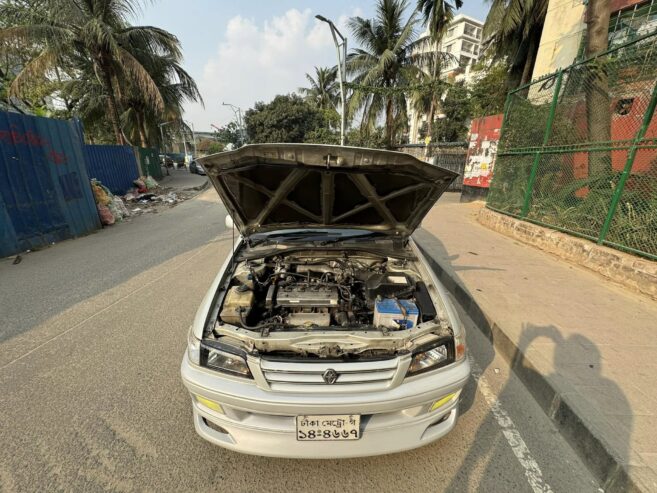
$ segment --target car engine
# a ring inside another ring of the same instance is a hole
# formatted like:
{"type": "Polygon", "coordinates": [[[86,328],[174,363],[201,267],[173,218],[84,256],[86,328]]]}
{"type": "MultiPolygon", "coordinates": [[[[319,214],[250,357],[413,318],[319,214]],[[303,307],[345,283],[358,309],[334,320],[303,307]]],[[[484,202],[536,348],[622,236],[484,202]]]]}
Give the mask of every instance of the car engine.
{"type": "Polygon", "coordinates": [[[219,317],[221,322],[253,330],[267,331],[285,328],[368,328],[377,327],[389,330],[410,328],[421,322],[435,318],[436,312],[424,283],[406,261],[376,257],[308,257],[296,256],[278,256],[255,261],[242,262],[236,266],[225,295],[219,317]]]}

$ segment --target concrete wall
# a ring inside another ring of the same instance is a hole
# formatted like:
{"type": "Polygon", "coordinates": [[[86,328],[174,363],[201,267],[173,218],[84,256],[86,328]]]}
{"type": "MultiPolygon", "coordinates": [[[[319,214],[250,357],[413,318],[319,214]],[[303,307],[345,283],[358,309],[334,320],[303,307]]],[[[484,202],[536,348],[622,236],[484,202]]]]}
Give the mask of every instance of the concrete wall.
{"type": "Polygon", "coordinates": [[[657,300],[657,262],[651,261],[566,234],[498,213],[483,207],[478,214],[478,221],[489,228],[510,237],[550,253],[593,271],[605,277],[657,300]]]}
{"type": "Polygon", "coordinates": [[[534,79],[571,65],[576,59],[581,40],[586,28],[585,21],[585,15],[586,7],[582,0],[550,0],[532,78],[534,79]]]}

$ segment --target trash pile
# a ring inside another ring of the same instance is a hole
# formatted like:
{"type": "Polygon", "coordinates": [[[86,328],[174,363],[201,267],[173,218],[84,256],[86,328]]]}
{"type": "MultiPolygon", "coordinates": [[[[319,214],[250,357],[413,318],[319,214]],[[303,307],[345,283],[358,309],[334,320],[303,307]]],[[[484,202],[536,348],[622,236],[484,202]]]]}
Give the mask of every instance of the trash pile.
{"type": "Polygon", "coordinates": [[[142,177],[134,181],[135,188],[131,189],[124,197],[126,203],[132,213],[138,215],[150,212],[157,213],[160,206],[173,206],[189,198],[195,194],[191,193],[187,194],[183,192],[173,192],[161,187],[150,175],[146,177],[142,177]]]}
{"type": "Polygon", "coordinates": [[[100,219],[103,225],[113,225],[116,221],[121,221],[125,218],[130,216],[131,214],[121,198],[112,194],[99,180],[91,179],[91,186],[94,196],[100,219]]]}
{"type": "Polygon", "coordinates": [[[156,213],[164,206],[171,207],[194,196],[196,192],[191,190],[187,191],[173,192],[162,187],[158,183],[152,176],[143,176],[133,181],[134,187],[127,192],[123,197],[115,196],[98,180],[92,179],[91,184],[102,225],[111,225],[126,218],[137,216],[146,213],[156,213]]]}

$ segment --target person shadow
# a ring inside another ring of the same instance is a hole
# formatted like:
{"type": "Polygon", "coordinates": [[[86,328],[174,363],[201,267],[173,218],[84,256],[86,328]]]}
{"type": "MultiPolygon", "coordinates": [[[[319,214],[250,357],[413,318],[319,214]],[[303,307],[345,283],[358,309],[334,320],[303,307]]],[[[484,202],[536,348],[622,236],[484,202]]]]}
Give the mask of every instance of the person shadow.
{"type": "MultiPolygon", "coordinates": [[[[613,457],[600,457],[601,445],[593,435],[581,433],[579,427],[574,425],[578,417],[555,391],[551,384],[570,385],[575,399],[588,401],[582,408],[590,412],[601,405],[590,398],[598,389],[605,402],[614,403],[614,412],[626,416],[629,430],[621,443],[615,443],[615,455],[622,460],[628,460],[631,425],[631,408],[621,388],[615,383],[601,374],[601,356],[599,350],[591,340],[580,334],[573,334],[565,338],[554,325],[540,326],[525,324],[517,347],[511,361],[511,367],[513,371],[555,425],[558,431],[581,458],[606,492],[610,486],[615,491],[625,491],[630,487],[624,482],[626,478],[618,476],[613,457]],[[541,338],[553,342],[553,373],[546,375],[541,374],[525,356],[533,343],[541,338]],[[564,383],[564,378],[572,382],[576,377],[579,385],[564,383]],[[586,374],[574,376],[572,372],[582,372],[586,368],[586,374]],[[587,395],[579,394],[579,389],[588,389],[587,395]]],[[[511,450],[501,427],[497,425],[493,412],[489,411],[479,427],[471,446],[458,471],[445,491],[454,493],[468,491],[505,491],[505,486],[496,484],[499,472],[495,469],[500,463],[490,459],[507,453],[511,450]]],[[[514,389],[509,379],[497,397],[502,406],[517,398],[517,382],[514,389]]],[[[530,454],[533,447],[539,448],[546,445],[535,441],[527,444],[530,454]]],[[[543,480],[549,484],[551,478],[543,476],[543,480]]]]}

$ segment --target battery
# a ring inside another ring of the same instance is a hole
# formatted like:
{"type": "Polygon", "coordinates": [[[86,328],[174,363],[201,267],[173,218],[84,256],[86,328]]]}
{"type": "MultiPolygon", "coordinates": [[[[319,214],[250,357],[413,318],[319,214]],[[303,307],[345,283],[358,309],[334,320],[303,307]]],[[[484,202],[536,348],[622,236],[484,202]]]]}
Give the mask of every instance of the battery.
{"type": "Polygon", "coordinates": [[[400,300],[389,298],[386,298],[375,301],[374,314],[374,327],[383,327],[391,329],[409,329],[416,326],[419,313],[417,306],[412,301],[406,300],[400,300]]]}

